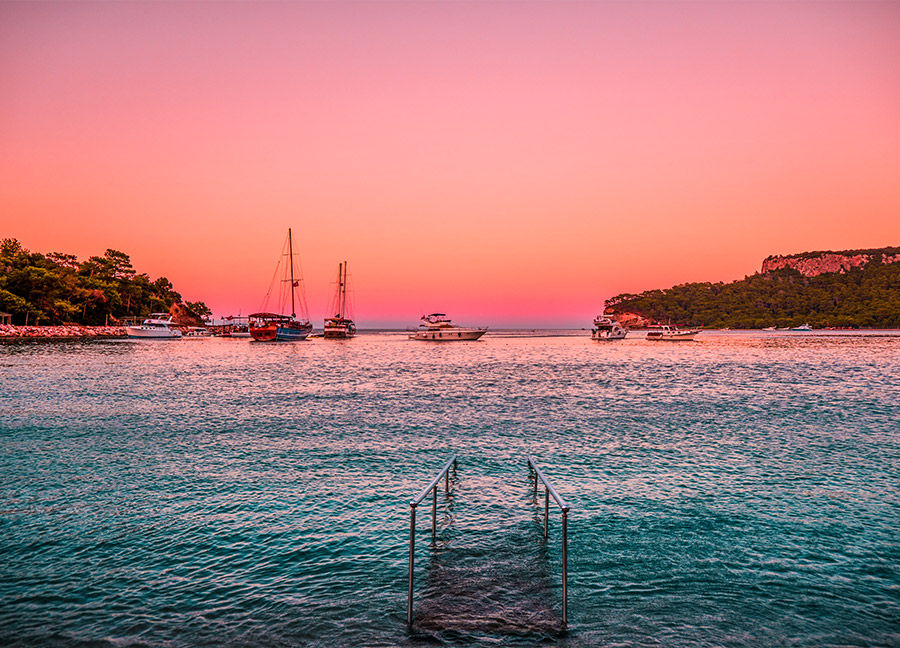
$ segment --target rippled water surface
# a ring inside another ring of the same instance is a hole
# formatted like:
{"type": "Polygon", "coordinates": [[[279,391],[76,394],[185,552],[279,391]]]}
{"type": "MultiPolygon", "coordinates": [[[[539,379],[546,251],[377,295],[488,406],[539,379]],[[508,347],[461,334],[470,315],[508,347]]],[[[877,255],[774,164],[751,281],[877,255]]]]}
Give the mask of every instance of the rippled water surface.
{"type": "Polygon", "coordinates": [[[529,646],[899,646],[900,637],[900,336],[704,333],[694,343],[657,343],[634,336],[617,343],[596,343],[576,332],[557,336],[488,335],[476,343],[433,344],[408,341],[400,334],[365,334],[350,340],[271,344],[222,339],[163,342],[107,341],[3,344],[0,352],[0,644],[62,646],[529,646]],[[526,461],[530,453],[569,504],[569,628],[561,627],[561,535],[559,510],[551,509],[548,540],[543,542],[543,491],[535,503],[526,461]],[[409,503],[453,453],[460,455],[447,492],[438,491],[436,541],[431,543],[431,497],[418,508],[413,629],[406,629],[409,503]]]}

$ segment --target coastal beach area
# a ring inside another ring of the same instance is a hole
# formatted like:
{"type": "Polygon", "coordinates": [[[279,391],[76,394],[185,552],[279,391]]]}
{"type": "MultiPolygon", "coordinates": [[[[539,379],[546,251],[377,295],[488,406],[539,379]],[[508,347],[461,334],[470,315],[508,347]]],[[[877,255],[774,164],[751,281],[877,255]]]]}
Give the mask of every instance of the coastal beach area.
{"type": "Polygon", "coordinates": [[[120,338],[126,336],[125,326],[91,326],[69,325],[36,326],[0,325],[0,339],[17,339],[40,338],[60,339],[73,338],[120,338]]]}

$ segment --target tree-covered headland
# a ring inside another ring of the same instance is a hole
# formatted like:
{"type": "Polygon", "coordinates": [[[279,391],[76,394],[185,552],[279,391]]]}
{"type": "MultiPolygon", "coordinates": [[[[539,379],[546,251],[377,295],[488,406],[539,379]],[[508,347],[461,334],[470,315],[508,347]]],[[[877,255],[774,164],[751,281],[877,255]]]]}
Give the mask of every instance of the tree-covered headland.
{"type": "Polygon", "coordinates": [[[5,238],[0,243],[0,310],[12,314],[14,324],[58,324],[101,325],[115,322],[127,317],[142,317],[154,312],[168,312],[173,304],[181,304],[201,318],[210,316],[211,312],[203,302],[185,302],[165,276],[152,281],[148,275],[134,271],[128,254],[108,248],[103,256],[93,256],[82,262],[73,255],[55,252],[44,255],[25,250],[17,239],[5,238]]]}
{"type": "Polygon", "coordinates": [[[815,328],[830,327],[900,328],[900,263],[884,263],[880,255],[875,255],[868,263],[839,272],[829,272],[806,277],[794,268],[783,268],[753,275],[730,283],[691,283],[634,294],[620,294],[606,301],[608,312],[620,315],[632,314],[657,323],[671,323],[681,326],[721,328],[741,328],[790,327],[808,323],[815,328]]]}

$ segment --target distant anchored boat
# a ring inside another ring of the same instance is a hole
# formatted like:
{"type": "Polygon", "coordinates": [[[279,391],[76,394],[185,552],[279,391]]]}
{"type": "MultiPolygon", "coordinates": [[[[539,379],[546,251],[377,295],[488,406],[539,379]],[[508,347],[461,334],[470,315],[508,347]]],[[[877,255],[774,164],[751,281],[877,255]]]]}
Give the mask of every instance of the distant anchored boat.
{"type": "Polygon", "coordinates": [[[619,322],[612,319],[606,316],[601,313],[594,319],[591,337],[594,340],[609,341],[623,339],[627,336],[628,330],[622,327],[619,322]]]}
{"type": "MultiPolygon", "coordinates": [[[[302,291],[298,297],[297,291],[301,283],[299,272],[295,272],[291,230],[289,229],[286,243],[287,255],[283,251],[276,270],[276,278],[285,256],[289,259],[286,263],[281,281],[282,288],[279,292],[279,310],[283,310],[287,304],[287,294],[290,294],[291,315],[271,312],[264,312],[254,313],[249,316],[251,321],[249,332],[253,339],[259,341],[298,341],[305,340],[312,331],[312,326],[307,317],[297,318],[297,312],[298,301],[301,310],[305,312],[305,306],[302,291]]],[[[268,305],[269,296],[272,290],[271,284],[266,298],[264,308],[268,305]]]]}
{"type": "Polygon", "coordinates": [[[183,335],[183,339],[200,339],[211,338],[212,336],[211,332],[207,328],[203,327],[192,327],[187,328],[183,335]]]}
{"type": "Polygon", "coordinates": [[[153,313],[139,325],[135,325],[126,327],[126,334],[129,338],[146,339],[182,339],[182,334],[180,330],[170,328],[172,321],[171,316],[167,313],[153,313]]]}
{"type": "Polygon", "coordinates": [[[700,330],[683,330],[679,329],[675,326],[669,325],[664,325],[648,331],[647,336],[647,340],[664,341],[686,341],[693,340],[700,330]]]}
{"type": "Polygon", "coordinates": [[[807,323],[790,329],[792,331],[811,331],[813,330],[811,326],[807,323]]]}
{"type": "Polygon", "coordinates": [[[249,318],[238,316],[228,316],[224,318],[228,323],[223,325],[221,332],[218,336],[229,338],[247,338],[251,337],[249,330],[249,318]]]}
{"type": "Polygon", "coordinates": [[[409,339],[429,341],[448,341],[477,340],[487,331],[487,327],[462,327],[452,324],[451,320],[443,313],[434,313],[422,317],[422,323],[409,335],[409,339]]]}
{"type": "Polygon", "coordinates": [[[335,300],[332,310],[336,312],[335,316],[324,320],[323,338],[333,338],[331,339],[352,338],[356,333],[356,326],[352,319],[348,318],[347,299],[347,262],[339,263],[338,278],[338,283],[335,300]]]}

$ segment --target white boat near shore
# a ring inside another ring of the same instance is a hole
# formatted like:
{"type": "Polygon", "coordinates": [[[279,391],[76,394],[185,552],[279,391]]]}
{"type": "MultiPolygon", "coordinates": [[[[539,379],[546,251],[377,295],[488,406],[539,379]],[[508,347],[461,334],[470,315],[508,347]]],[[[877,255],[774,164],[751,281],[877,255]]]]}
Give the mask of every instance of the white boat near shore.
{"type": "Polygon", "coordinates": [[[679,329],[675,326],[669,325],[663,325],[655,329],[649,330],[647,334],[647,339],[657,341],[688,341],[693,340],[700,331],[698,330],[683,330],[679,329]]]}
{"type": "Polygon", "coordinates": [[[182,339],[182,331],[171,328],[172,321],[170,313],[153,313],[139,325],[135,325],[126,327],[126,334],[129,338],[142,339],[182,339]]]}

